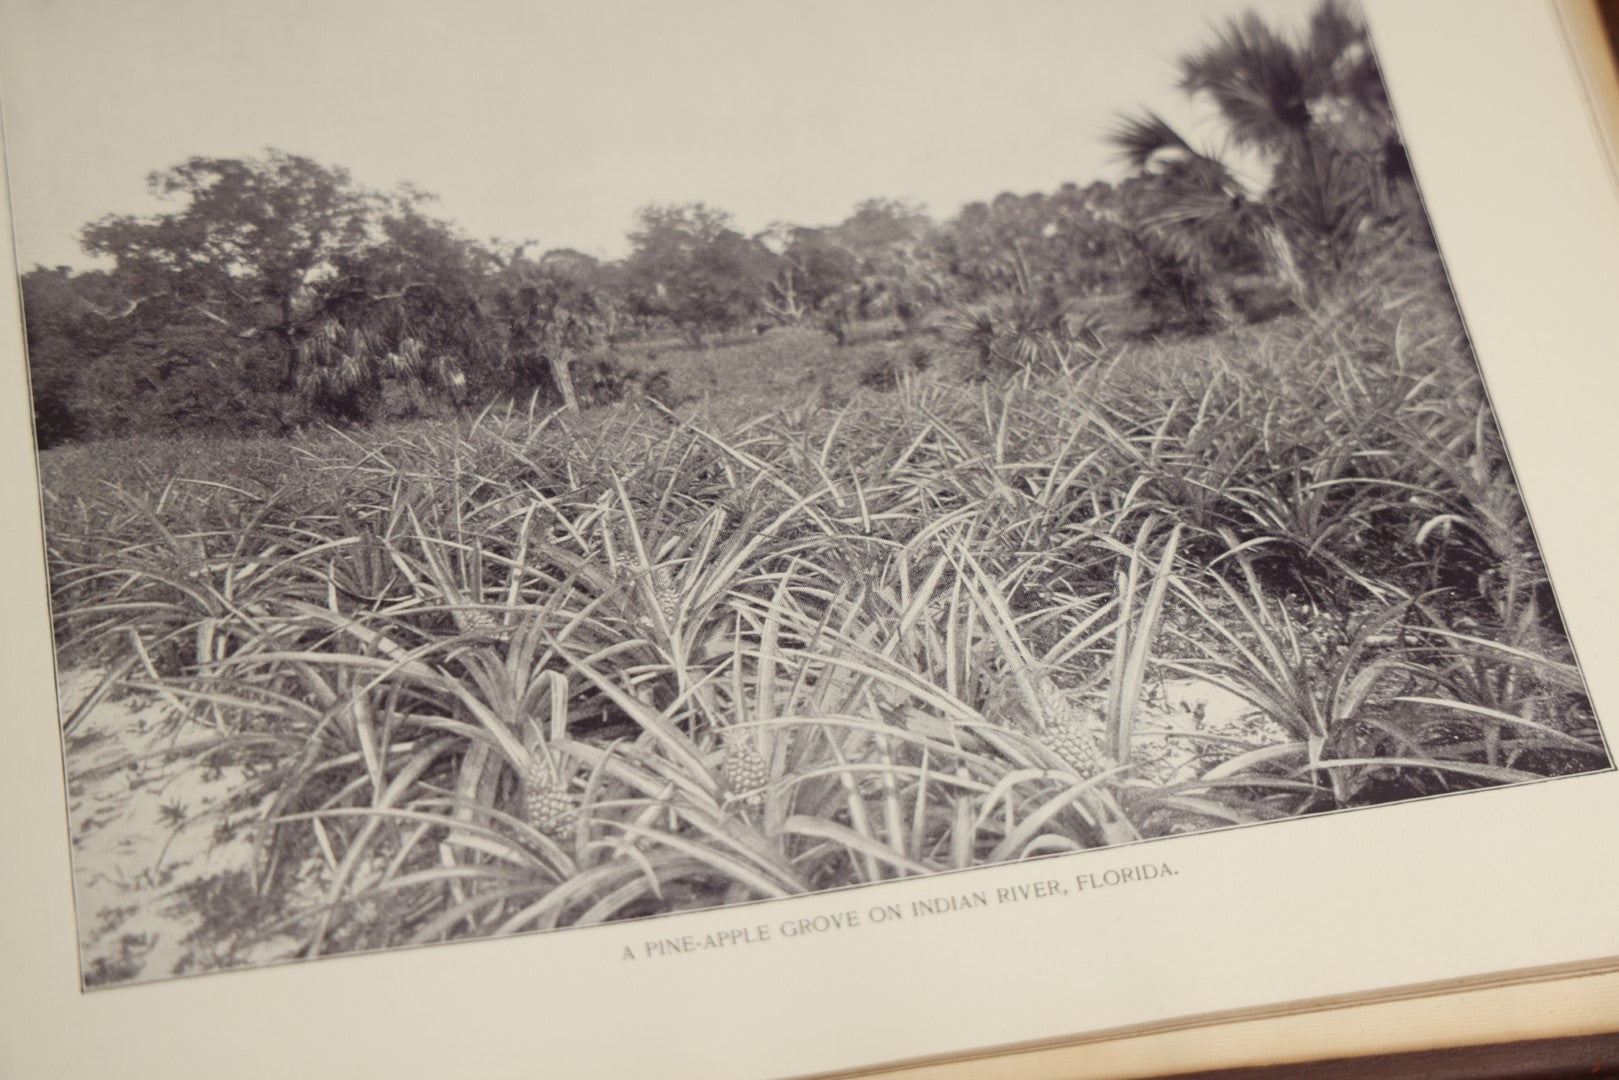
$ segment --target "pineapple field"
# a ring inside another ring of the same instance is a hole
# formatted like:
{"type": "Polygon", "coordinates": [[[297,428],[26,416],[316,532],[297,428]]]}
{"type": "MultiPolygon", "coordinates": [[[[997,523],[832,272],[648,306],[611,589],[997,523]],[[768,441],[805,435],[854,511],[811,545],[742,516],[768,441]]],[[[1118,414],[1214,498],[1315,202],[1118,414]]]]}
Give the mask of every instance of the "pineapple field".
{"type": "MultiPolygon", "coordinates": [[[[1099,317],[1063,338],[987,311],[874,348],[897,358],[879,381],[793,354],[826,347],[818,334],[730,347],[711,390],[673,406],[647,395],[584,410],[508,404],[455,416],[269,438],[190,435],[61,446],[41,455],[55,629],[62,669],[94,685],[63,718],[69,765],[94,750],[94,712],[122,702],[155,717],[146,752],[172,774],[231,778],[203,807],[171,799],[164,826],[236,854],[176,887],[177,859],[151,869],[150,893],[191,913],[183,963],[144,969],[139,935],[85,970],[88,984],[640,918],[1543,780],[1610,768],[1484,388],[1432,251],[1396,244],[1311,308],[1201,334],[1124,334],[1099,317]],[[757,389],[783,372],[822,374],[765,408],[757,389]]],[[[118,942],[118,909],[80,913],[118,942]]]]}

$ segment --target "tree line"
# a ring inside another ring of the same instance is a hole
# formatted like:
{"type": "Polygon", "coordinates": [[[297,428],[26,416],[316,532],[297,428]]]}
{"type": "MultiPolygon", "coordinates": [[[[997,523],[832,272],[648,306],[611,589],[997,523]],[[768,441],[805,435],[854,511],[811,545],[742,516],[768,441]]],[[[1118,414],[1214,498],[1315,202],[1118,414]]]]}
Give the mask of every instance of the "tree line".
{"type": "Polygon", "coordinates": [[[1131,169],[1127,179],[971,203],[942,223],[902,200],[868,199],[836,226],[777,224],[748,236],[725,211],[700,203],[646,206],[637,213],[624,259],[604,261],[577,251],[472,239],[434,211],[433,197],[409,187],[388,194],[360,188],[345,169],[273,149],[256,158],[193,158],[148,177],[152,193],[176,205],[165,214],[108,216],[83,228],[81,246],[111,269],[33,268],[22,279],[38,444],[176,429],[278,432],[312,421],[355,422],[433,412],[540,394],[566,407],[614,396],[631,376],[613,352],[631,342],[675,335],[687,341],[790,324],[817,326],[844,344],[857,322],[886,317],[898,333],[916,333],[939,312],[951,313],[963,341],[988,356],[1010,335],[1015,355],[1031,336],[1072,334],[1074,308],[1097,294],[1125,296],[1155,329],[1210,330],[1281,306],[1311,309],[1374,249],[1429,238],[1365,27],[1334,0],[1326,0],[1301,34],[1285,35],[1251,14],[1227,22],[1204,48],[1180,58],[1181,88],[1217,108],[1229,139],[1269,175],[1256,185],[1149,112],[1123,118],[1108,138],[1131,169]]]}

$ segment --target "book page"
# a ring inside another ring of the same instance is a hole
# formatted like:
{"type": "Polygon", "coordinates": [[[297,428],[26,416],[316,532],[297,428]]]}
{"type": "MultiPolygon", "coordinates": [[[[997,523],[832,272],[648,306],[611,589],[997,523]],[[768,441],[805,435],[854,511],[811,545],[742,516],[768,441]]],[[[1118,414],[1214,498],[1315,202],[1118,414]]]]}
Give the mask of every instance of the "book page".
{"type": "MultiPolygon", "coordinates": [[[[323,776],[341,775],[368,792],[326,819],[303,803],[265,814],[295,834],[314,900],[294,889],[243,940],[203,932],[218,923],[145,922],[157,907],[120,915],[108,892],[178,903],[163,869],[206,865],[211,845],[188,823],[206,793],[164,786],[152,808],[159,843],[129,858],[88,838],[97,828],[119,838],[118,813],[95,817],[72,799],[53,675],[81,695],[83,664],[53,671],[45,543],[59,568],[104,542],[115,516],[99,518],[82,533],[42,534],[38,464],[76,460],[82,476],[139,474],[115,454],[160,453],[153,443],[67,439],[36,458],[19,326],[5,348],[6,683],[13,688],[4,983],[6,1065],[21,1075],[90,1074],[116,1063],[133,1076],[357,1074],[797,1076],[1074,1036],[1157,1030],[1219,1015],[1259,1016],[1303,1003],[1377,999],[1406,989],[1509,981],[1513,973],[1596,971],[1619,957],[1619,929],[1610,915],[1619,875],[1615,779],[1604,749],[1557,768],[1545,763],[1580,740],[1610,747],[1619,674],[1605,661],[1619,645],[1614,574],[1604,538],[1613,522],[1602,465],[1611,459],[1606,404],[1615,399],[1611,331],[1605,313],[1619,283],[1619,205],[1551,10],[1508,4],[1367,5],[1366,16],[1398,124],[1580,676],[1553,657],[1526,662],[1540,689],[1495,701],[1464,700],[1421,678],[1380,696],[1373,680],[1347,670],[1317,727],[1265,713],[1253,680],[1233,676],[1232,654],[1210,653],[1220,625],[1253,637],[1271,629],[1283,655],[1291,633],[1334,604],[1312,564],[1290,577],[1232,535],[1225,586],[1175,559],[1193,543],[1219,536],[1218,527],[1092,529],[1073,557],[1106,550],[1093,578],[1055,577],[1065,590],[1086,581],[1093,593],[997,600],[993,545],[964,540],[898,575],[868,582],[862,605],[893,589],[892,625],[919,635],[897,645],[863,637],[852,613],[861,575],[852,569],[751,594],[721,635],[704,615],[724,590],[709,588],[707,557],[733,549],[731,534],[699,517],[685,541],[660,533],[644,505],[602,486],[603,502],[569,520],[604,567],[622,568],[625,583],[600,586],[638,614],[612,616],[674,658],[666,697],[575,653],[566,681],[535,674],[520,686],[526,728],[486,716],[494,695],[468,697],[441,680],[452,671],[474,687],[510,673],[511,657],[552,648],[514,613],[544,608],[520,573],[532,554],[575,541],[538,533],[521,554],[495,547],[498,528],[399,516],[395,529],[330,536],[332,559],[259,550],[229,566],[231,587],[250,591],[263,566],[290,558],[298,581],[329,582],[296,608],[229,600],[256,627],[272,616],[302,619],[305,632],[242,647],[211,646],[235,631],[228,610],[192,623],[179,635],[134,637],[192,651],[177,658],[99,653],[128,661],[140,695],[115,697],[121,732],[142,724],[136,704],[212,703],[215,734],[281,736],[251,728],[254,711],[233,696],[248,692],[243,656],[266,654],[314,669],[328,638],[347,635],[354,660],[322,678],[329,697],[287,708],[288,725],[333,725],[351,734],[323,776]],[[555,916],[524,914],[545,892],[514,893],[497,917],[467,899],[536,865],[595,866],[606,885],[555,916]],[[458,774],[429,772],[425,788],[364,787],[368,772],[401,777],[433,738],[466,739],[452,754],[458,774]],[[392,664],[390,678],[424,665],[407,705],[376,696],[376,727],[339,706],[392,664]],[[1450,724],[1480,759],[1414,765],[1410,743],[1450,724]],[[793,649],[835,659],[781,680],[780,707],[757,694],[759,669],[793,649]],[[399,848],[377,847],[380,879],[346,857],[371,834],[352,831],[357,817],[394,815],[379,827],[399,848]],[[579,735],[578,705],[610,706],[628,730],[606,737],[579,735]],[[1287,760],[1281,772],[1229,764],[1241,755],[1173,755],[1170,748],[1243,744],[1253,761],[1287,760]],[[1217,699],[1208,686],[1241,685],[1248,707],[1216,730],[1217,699]],[[390,910],[383,900],[430,881],[443,906],[390,910]],[[1095,717],[1090,766],[1074,761],[1079,738],[1056,715],[1095,717]],[[409,822],[439,813],[421,865],[410,862],[409,822]],[[1589,729],[1549,721],[1570,698],[1589,693],[1589,729]],[[752,837],[794,837],[790,860],[758,856],[752,837]],[[532,755],[573,772],[536,780],[519,769],[532,755]],[[1026,614],[1045,603],[1066,611],[1057,632],[1026,614]],[[763,760],[764,780],[748,780],[744,737],[763,760]],[[430,718],[411,743],[389,743],[399,725],[430,718]],[[1186,696],[1186,667],[1204,671],[1202,697],[1186,696]],[[338,556],[387,549],[400,557],[378,563],[338,556]],[[417,634],[395,653],[378,643],[391,632],[417,634]],[[386,804],[388,790],[412,790],[411,808],[386,804]],[[473,673],[482,654],[500,658],[482,683],[473,673]],[[204,686],[195,680],[210,664],[231,678],[204,686]],[[263,929],[285,915],[290,946],[263,929]],[[467,620],[487,607],[497,623],[483,628],[467,620]],[[474,817],[446,817],[445,806],[475,806],[474,817]],[[1199,606],[1221,605],[1217,619],[1195,621],[1199,606]],[[123,933],[96,934],[117,919],[133,919],[123,933]],[[375,609],[356,614],[360,594],[374,592],[375,609]],[[619,914],[594,926],[583,911],[619,914]],[[932,666],[917,659],[934,649],[945,658],[932,666]],[[1179,615],[1177,636],[1156,621],[1179,615]]],[[[49,95],[117,101],[120,88],[80,66],[55,83],[40,79],[27,48],[12,43],[1,68],[12,212],[24,266],[46,245],[45,213],[71,189],[47,184],[53,159],[99,168],[76,129],[38,125],[49,95]]],[[[906,360],[924,342],[933,355],[974,355],[968,331],[942,325],[934,338],[913,327],[891,293],[887,308],[839,313],[836,300],[790,300],[784,288],[765,294],[777,310],[808,304],[796,321],[729,345],[715,330],[696,346],[661,344],[659,362],[682,374],[685,356],[781,347],[847,363],[851,348],[906,360]],[[896,345],[859,341],[883,317],[896,345]]],[[[783,430],[842,408],[883,410],[907,393],[926,395],[925,371],[853,391],[831,380],[803,383],[803,399],[749,403],[783,430]]],[[[1174,107],[1175,59],[1212,41],[1210,26],[1226,15],[1199,6],[1154,7],[1135,28],[1107,27],[1122,42],[1148,28],[1161,41],[1151,104],[1174,107]]],[[[1096,379],[1122,356],[1162,347],[1168,330],[1120,345],[1120,318],[1066,325],[1074,331],[1042,379],[1096,379]]],[[[990,119],[970,123],[969,92],[948,105],[959,111],[944,135],[993,148],[995,137],[1078,141],[1060,98],[1036,99],[1006,134],[990,119]]],[[[1400,644],[1428,660],[1441,646],[1470,650],[1483,681],[1511,674],[1523,640],[1491,640],[1476,614],[1453,619],[1417,645],[1400,644]]],[[[188,145],[190,114],[149,115],[123,135],[152,153],[140,168],[164,169],[197,152],[231,159],[263,154],[262,143],[235,148],[188,145]]],[[[241,123],[262,131],[295,94],[311,134],[343,93],[387,99],[386,87],[324,84],[277,86],[243,113],[241,123]]],[[[450,128],[486,130],[489,84],[441,86],[435,109],[418,115],[420,138],[450,137],[450,128]]],[[[1322,656],[1366,656],[1388,647],[1369,617],[1423,590],[1355,591],[1340,638],[1322,656]]],[[[778,51],[750,60],[752,74],[814,70],[830,81],[820,29],[767,26],[778,51]]],[[[875,45],[844,37],[851,65],[905,52],[991,65],[920,17],[911,38],[875,45]]],[[[820,517],[867,539],[884,537],[901,516],[850,485],[847,499],[814,504],[820,517]]],[[[60,13],[77,18],[56,48],[117,49],[87,9],[14,6],[4,17],[13,26],[41,29],[60,13]]],[[[158,24],[182,49],[217,58],[235,56],[230,15],[158,24]]],[[[594,90],[653,103],[670,90],[658,45],[623,29],[623,53],[642,65],[643,83],[594,90]]],[[[696,84],[727,34],[754,29],[736,8],[663,47],[699,43],[695,60],[676,69],[696,84]]],[[[1466,592],[1478,609],[1515,594],[1503,562],[1434,582],[1436,595],[1466,592]]],[[[167,356],[193,356],[179,329],[213,342],[207,323],[236,316],[221,305],[202,314],[177,307],[142,332],[170,336],[167,356]]],[[[1027,294],[1034,245],[999,266],[1010,276],[939,311],[987,313],[995,296],[1027,294]]],[[[1478,526],[1452,507],[1429,508],[1416,546],[1476,543],[1478,526]]],[[[678,180],[682,148],[699,140],[670,136],[663,177],[643,174],[634,199],[697,200],[678,180]]],[[[127,368],[108,367],[96,423],[113,424],[140,391],[127,368]]],[[[1382,344],[1394,364],[1422,363],[1432,326],[1410,322],[1382,344]]],[[[1038,31],[1052,10],[1034,4],[979,43],[985,52],[1016,49],[1021,26],[1038,31]]],[[[865,155],[872,197],[898,174],[882,171],[904,155],[875,140],[847,153],[865,155]]],[[[792,476],[807,499],[819,465],[834,496],[846,492],[814,443],[792,476]]],[[[143,319],[175,295],[122,294],[100,311],[143,319]]],[[[345,33],[373,32],[372,46],[400,47],[397,30],[418,26],[433,10],[345,33]]],[[[364,343],[299,354],[312,371],[338,370],[364,343]]],[[[1315,494],[1337,490],[1357,474],[1310,472],[1294,512],[1315,494]]],[[[833,151],[810,152],[800,186],[835,174],[833,151]]],[[[110,714],[66,710],[68,746],[110,714]]],[[[928,207],[937,224],[952,221],[968,199],[994,200],[997,188],[928,207]]],[[[756,444],[739,439],[718,478],[734,483],[756,444]]],[[[74,227],[102,213],[160,214],[179,204],[100,205],[74,227]]],[[[975,381],[982,402],[1020,402],[1013,384],[975,381]]],[[[243,914],[263,893],[248,890],[200,907],[243,914]]],[[[1008,178],[1006,187],[1087,183],[1085,165],[1045,181],[1008,178]]],[[[1250,275],[1273,285],[1280,260],[1255,248],[1250,275]]],[[[1068,543],[1061,527],[1028,541],[1032,566],[1052,544],[1068,543]]],[[[1253,322],[1254,354],[1280,364],[1266,326],[1253,322]]],[[[1223,319],[1222,306],[1253,301],[1205,295],[1198,318],[1223,319]]],[[[1262,16],[1303,22],[1308,5],[1267,5],[1262,16]]],[[[274,772],[275,758],[231,759],[218,777],[252,767],[274,772]]],[[[19,311],[16,274],[0,275],[7,311],[19,311]]],[[[561,504],[562,490],[524,489],[531,505],[561,504]]],[[[929,8],[930,19],[979,18],[971,7],[929,8]]],[[[804,96],[829,95],[827,108],[856,109],[813,80],[804,96]]],[[[530,505],[507,514],[477,505],[508,524],[534,520],[530,505]]],[[[926,504],[947,537],[952,503],[926,504]]],[[[711,103],[738,110],[735,91],[714,88],[711,103]]],[[[336,509],[298,509],[311,530],[336,509]]],[[[1220,133],[1217,125],[1187,140],[1198,153],[1220,133]]],[[[765,232],[770,220],[736,221],[738,235],[765,232]]],[[[338,69],[311,44],[310,72],[338,69]]],[[[1124,95],[1108,109],[1127,116],[1144,101],[1124,95]]],[[[385,354],[408,367],[410,348],[395,340],[385,354]]],[[[1201,349],[1205,331],[1181,330],[1184,348],[1201,349]]],[[[980,360],[1008,362],[991,337],[980,360]]],[[[256,684],[261,704],[286,684],[256,684]]],[[[318,16],[288,5],[289,25],[318,16]]],[[[314,444],[338,461],[343,440],[314,444]]],[[[386,425],[349,429],[384,441],[386,425]]],[[[788,507],[766,502],[772,516],[793,523],[788,507]]],[[[116,549],[93,555],[128,571],[116,549]]],[[[1000,462],[1015,479],[1020,458],[1008,452],[1000,462]]],[[[105,251],[134,234],[103,233],[105,251]]],[[[920,400],[934,411],[956,407],[946,398],[920,400]]],[[[1411,487],[1381,500],[1397,511],[1411,487]]],[[[1228,348],[1224,362],[1234,373],[1244,358],[1228,348]]],[[[625,6],[623,18],[650,17],[650,9],[625,6]]],[[[501,73],[515,85],[529,76],[521,69],[501,73]]],[[[1323,534],[1318,551],[1332,551],[1337,539],[1323,534]]],[[[681,328],[676,308],[657,316],[681,328]]],[[[1151,215],[1134,220],[1149,237],[1151,215]]]]}

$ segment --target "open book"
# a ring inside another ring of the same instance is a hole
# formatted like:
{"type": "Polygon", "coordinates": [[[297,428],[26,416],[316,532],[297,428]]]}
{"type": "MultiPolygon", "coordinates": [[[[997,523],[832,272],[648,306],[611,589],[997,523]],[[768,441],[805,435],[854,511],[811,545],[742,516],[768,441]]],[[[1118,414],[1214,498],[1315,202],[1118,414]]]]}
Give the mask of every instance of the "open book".
{"type": "Polygon", "coordinates": [[[24,1075],[795,1076],[1078,1043],[1053,1067],[1138,1074],[1277,1058],[1591,1032],[1619,1016],[1618,582],[1609,552],[1619,191],[1560,10],[1527,4],[1258,4],[599,5],[244,5],[110,11],[86,2],[0,8],[0,78],[16,261],[4,347],[7,721],[0,1072],[24,1075]]]}

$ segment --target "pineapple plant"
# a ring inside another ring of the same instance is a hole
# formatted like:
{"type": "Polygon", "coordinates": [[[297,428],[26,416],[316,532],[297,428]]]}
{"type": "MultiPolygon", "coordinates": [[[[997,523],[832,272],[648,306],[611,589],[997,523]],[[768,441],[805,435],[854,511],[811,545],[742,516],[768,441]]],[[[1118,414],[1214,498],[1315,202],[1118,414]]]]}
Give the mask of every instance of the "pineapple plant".
{"type": "Polygon", "coordinates": [[[1010,673],[996,677],[989,698],[989,709],[1009,719],[1014,727],[1033,737],[1083,779],[1089,779],[1111,768],[1114,763],[1104,751],[1100,717],[1093,711],[1077,704],[1046,672],[1031,668],[1023,672],[1023,680],[1010,673]]]}

